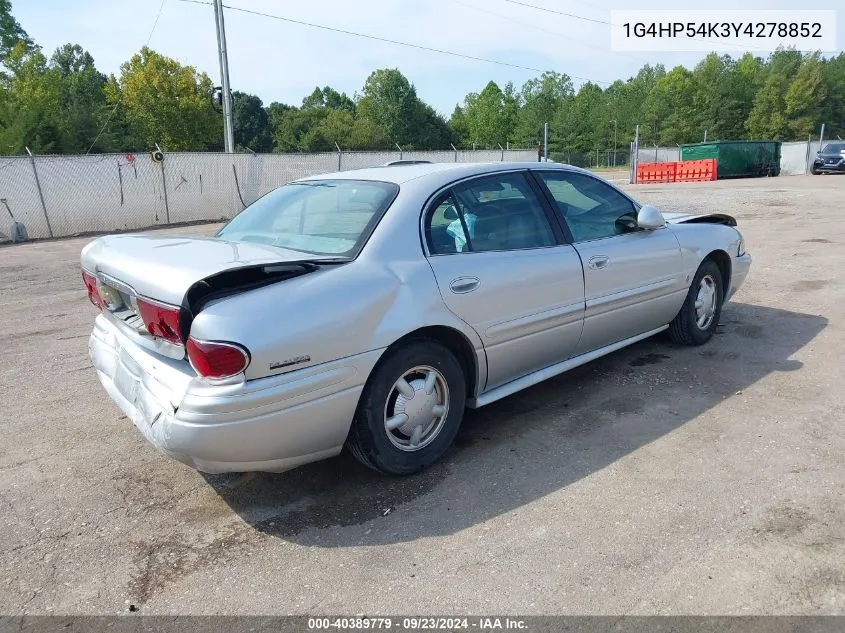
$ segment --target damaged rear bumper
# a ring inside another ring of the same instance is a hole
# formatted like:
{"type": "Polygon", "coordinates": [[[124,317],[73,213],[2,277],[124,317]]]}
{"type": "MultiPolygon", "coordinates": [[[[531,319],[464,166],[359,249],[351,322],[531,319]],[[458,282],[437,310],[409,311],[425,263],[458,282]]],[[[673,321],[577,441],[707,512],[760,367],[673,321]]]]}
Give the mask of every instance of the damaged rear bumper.
{"type": "Polygon", "coordinates": [[[270,377],[230,384],[210,384],[197,378],[187,361],[177,361],[159,356],[133,343],[101,314],[90,337],[89,349],[93,364],[106,391],[136,426],[146,439],[167,455],[204,472],[282,471],[339,453],[345,440],[364,384],[382,350],[377,350],[324,364],[270,377]]]}

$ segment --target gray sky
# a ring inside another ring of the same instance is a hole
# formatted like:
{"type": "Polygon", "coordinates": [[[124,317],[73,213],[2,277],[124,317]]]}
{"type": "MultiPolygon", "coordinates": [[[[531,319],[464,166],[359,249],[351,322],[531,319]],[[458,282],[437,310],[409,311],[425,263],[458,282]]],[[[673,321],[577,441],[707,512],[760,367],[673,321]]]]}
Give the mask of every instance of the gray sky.
{"type": "MultiPolygon", "coordinates": [[[[225,4],[257,11],[534,68],[568,73],[579,86],[585,78],[604,83],[633,75],[645,62],[693,66],[705,53],[610,53],[610,26],[541,11],[497,0],[225,0],[225,4]]],[[[539,73],[378,42],[229,10],[226,19],[232,89],[256,94],[267,104],[275,100],[297,105],[317,85],[329,85],[351,95],[361,88],[370,71],[380,67],[398,67],[416,86],[419,96],[447,116],[468,91],[480,91],[491,78],[501,85],[512,80],[517,87],[539,73]]],[[[113,73],[148,40],[161,0],[13,0],[13,13],[29,34],[49,53],[64,42],[78,43],[91,52],[101,72],[113,73]]],[[[212,8],[176,0],[166,0],[149,45],[160,52],[206,72],[219,84],[219,74],[212,8]]],[[[527,3],[602,21],[610,21],[610,9],[632,8],[625,0],[522,0],[527,3]]],[[[836,9],[842,7],[841,0],[748,0],[744,2],[711,0],[708,9],[836,9]]],[[[638,10],[679,8],[676,0],[651,0],[635,6],[638,10]]],[[[838,48],[845,47],[845,8],[837,16],[838,48]]],[[[754,53],[766,56],[763,46],[754,53]]]]}

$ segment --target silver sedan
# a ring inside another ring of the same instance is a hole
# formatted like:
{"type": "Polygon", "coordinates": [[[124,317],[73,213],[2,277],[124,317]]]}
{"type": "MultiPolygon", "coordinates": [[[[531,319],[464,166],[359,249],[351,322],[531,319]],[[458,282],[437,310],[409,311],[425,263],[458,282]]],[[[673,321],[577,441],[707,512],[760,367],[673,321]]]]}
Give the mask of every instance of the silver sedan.
{"type": "Polygon", "coordinates": [[[150,442],[167,454],[205,472],[281,471],[338,454],[346,446],[363,464],[387,473],[414,473],[440,459],[455,438],[466,407],[480,407],[663,330],[677,343],[700,346],[712,338],[723,305],[744,281],[751,262],[733,218],[718,213],[701,215],[659,213],[589,172],[560,164],[404,164],[312,177],[284,185],[249,206],[211,238],[116,235],[95,239],[81,252],[82,274],[90,298],[99,311],[90,340],[90,354],[104,388],[150,442]]]}

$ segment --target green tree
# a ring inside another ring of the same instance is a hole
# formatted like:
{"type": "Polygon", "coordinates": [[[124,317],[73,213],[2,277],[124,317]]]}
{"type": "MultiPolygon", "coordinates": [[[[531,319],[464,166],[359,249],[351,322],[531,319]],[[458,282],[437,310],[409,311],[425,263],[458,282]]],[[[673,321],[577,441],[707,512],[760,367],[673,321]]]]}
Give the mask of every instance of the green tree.
{"type": "Polygon", "coordinates": [[[374,125],[381,129],[383,138],[387,139],[390,146],[394,143],[406,148],[434,148],[448,146],[451,135],[444,119],[438,115],[433,109],[418,98],[415,88],[398,69],[378,69],[368,77],[356,105],[356,113],[359,118],[370,120],[374,125]]]}
{"type": "Polygon", "coordinates": [[[270,120],[273,137],[273,143],[276,151],[285,152],[294,152],[313,151],[313,143],[323,143],[318,139],[306,139],[307,135],[326,117],[328,110],[319,108],[310,108],[302,109],[274,103],[269,106],[268,115],[270,120]]]}
{"type": "Polygon", "coordinates": [[[567,75],[554,72],[545,72],[539,77],[526,81],[523,85],[520,92],[520,98],[516,101],[518,105],[518,119],[515,135],[519,142],[535,142],[542,138],[544,125],[553,121],[558,110],[565,106],[566,102],[572,99],[575,94],[571,79],[567,75]]]}
{"type": "Polygon", "coordinates": [[[10,0],[0,0],[0,65],[5,65],[8,57],[16,47],[22,46],[21,52],[32,52],[36,47],[33,42],[11,13],[11,4],[10,0]]]}
{"type": "MultiPolygon", "coordinates": [[[[384,149],[392,146],[385,134],[384,130],[378,126],[375,122],[367,118],[357,117],[351,130],[348,145],[349,149],[369,150],[384,149]]],[[[340,145],[344,150],[347,146],[340,145]]]]}
{"type": "Polygon", "coordinates": [[[234,91],[232,95],[232,106],[233,132],[234,140],[237,147],[250,149],[256,152],[267,152],[272,150],[272,137],[268,115],[259,97],[238,91],[234,91]]]}
{"type": "Polygon", "coordinates": [[[788,89],[801,64],[802,58],[799,52],[792,50],[779,50],[772,54],[768,61],[763,85],[755,95],[753,105],[745,124],[746,129],[751,137],[766,139],[791,139],[790,124],[785,97],[788,89]]]}
{"type": "Polygon", "coordinates": [[[7,79],[0,95],[0,152],[11,154],[23,153],[27,147],[35,153],[62,152],[60,126],[62,97],[60,79],[57,73],[50,71],[46,58],[39,49],[31,50],[22,42],[18,43],[5,60],[12,72],[7,79]]]}
{"type": "Polygon", "coordinates": [[[725,69],[714,88],[714,95],[709,105],[709,118],[708,124],[709,139],[744,139],[747,135],[745,125],[753,106],[754,98],[762,83],[764,75],[764,68],[761,60],[747,52],[739,60],[726,62],[725,69]]]}
{"type": "Polygon", "coordinates": [[[464,110],[458,105],[456,105],[448,122],[454,142],[457,146],[462,147],[469,143],[471,136],[467,119],[464,110]]]}
{"type": "Polygon", "coordinates": [[[78,44],[65,44],[54,52],[49,62],[50,72],[57,74],[60,87],[60,114],[58,120],[62,151],[72,153],[85,153],[90,148],[93,152],[107,151],[115,149],[113,138],[109,136],[98,135],[101,126],[100,122],[106,114],[107,105],[104,90],[107,78],[96,69],[93,57],[78,44]]]}
{"type": "Polygon", "coordinates": [[[699,131],[696,119],[693,73],[682,66],[677,66],[666,74],[658,78],[643,104],[642,117],[645,122],[643,140],[661,145],[673,145],[701,140],[703,130],[699,131]]]}
{"type": "Polygon", "coordinates": [[[573,151],[581,153],[588,153],[600,149],[609,149],[611,145],[608,135],[606,96],[600,86],[590,81],[582,85],[571,100],[556,113],[552,130],[559,130],[554,136],[555,142],[549,142],[553,149],[573,151]]]}
{"type": "Polygon", "coordinates": [[[845,137],[845,52],[824,61],[822,68],[822,83],[827,96],[822,106],[817,124],[824,122],[830,138],[838,136],[845,137]]]}
{"type": "Polygon", "coordinates": [[[222,122],[220,113],[214,108],[211,97],[212,83],[209,77],[190,66],[185,66],[144,46],[141,51],[121,66],[121,75],[117,82],[105,84],[109,103],[120,107],[123,115],[137,142],[146,147],[152,147],[157,142],[165,150],[204,150],[218,143],[221,136],[222,122]]]}
{"type": "Polygon", "coordinates": [[[509,140],[513,134],[514,118],[512,112],[506,100],[506,95],[494,81],[490,81],[480,93],[471,93],[466,96],[463,109],[469,136],[469,142],[477,146],[488,148],[495,148],[509,140]]]}
{"type": "Polygon", "coordinates": [[[318,87],[308,96],[303,99],[302,104],[302,108],[326,108],[343,110],[351,114],[355,114],[355,103],[344,93],[340,93],[328,86],[321,89],[318,87]]]}
{"type": "Polygon", "coordinates": [[[342,148],[349,148],[351,144],[352,133],[355,125],[355,119],[349,111],[342,109],[327,108],[320,121],[303,135],[301,146],[304,151],[332,151],[336,149],[336,145],[342,148]]]}
{"type": "Polygon", "coordinates": [[[789,126],[790,136],[794,138],[801,138],[814,132],[816,126],[821,120],[827,95],[827,88],[823,81],[823,63],[818,53],[806,55],[786,91],[784,98],[786,113],[789,118],[789,126]]]}

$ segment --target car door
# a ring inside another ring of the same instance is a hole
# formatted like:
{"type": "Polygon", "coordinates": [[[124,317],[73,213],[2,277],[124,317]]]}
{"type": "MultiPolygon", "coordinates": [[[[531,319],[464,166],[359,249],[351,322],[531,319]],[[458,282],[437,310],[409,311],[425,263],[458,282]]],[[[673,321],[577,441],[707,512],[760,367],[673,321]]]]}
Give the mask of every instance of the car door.
{"type": "Polygon", "coordinates": [[[575,348],[580,337],[584,310],[584,287],[580,259],[574,248],[564,242],[563,234],[538,186],[522,172],[508,172],[462,181],[437,195],[427,209],[424,224],[429,261],[445,304],[456,315],[476,330],[484,345],[488,365],[486,389],[490,389],[568,358],[575,348]]]}
{"type": "Polygon", "coordinates": [[[629,198],[607,183],[593,176],[573,171],[551,171],[537,170],[536,174],[545,186],[582,261],[584,272],[586,307],[582,336],[575,351],[576,356],[652,330],[669,323],[679,310],[687,290],[683,276],[682,257],[678,241],[670,229],[644,230],[636,226],[637,207],[629,198]]]}

